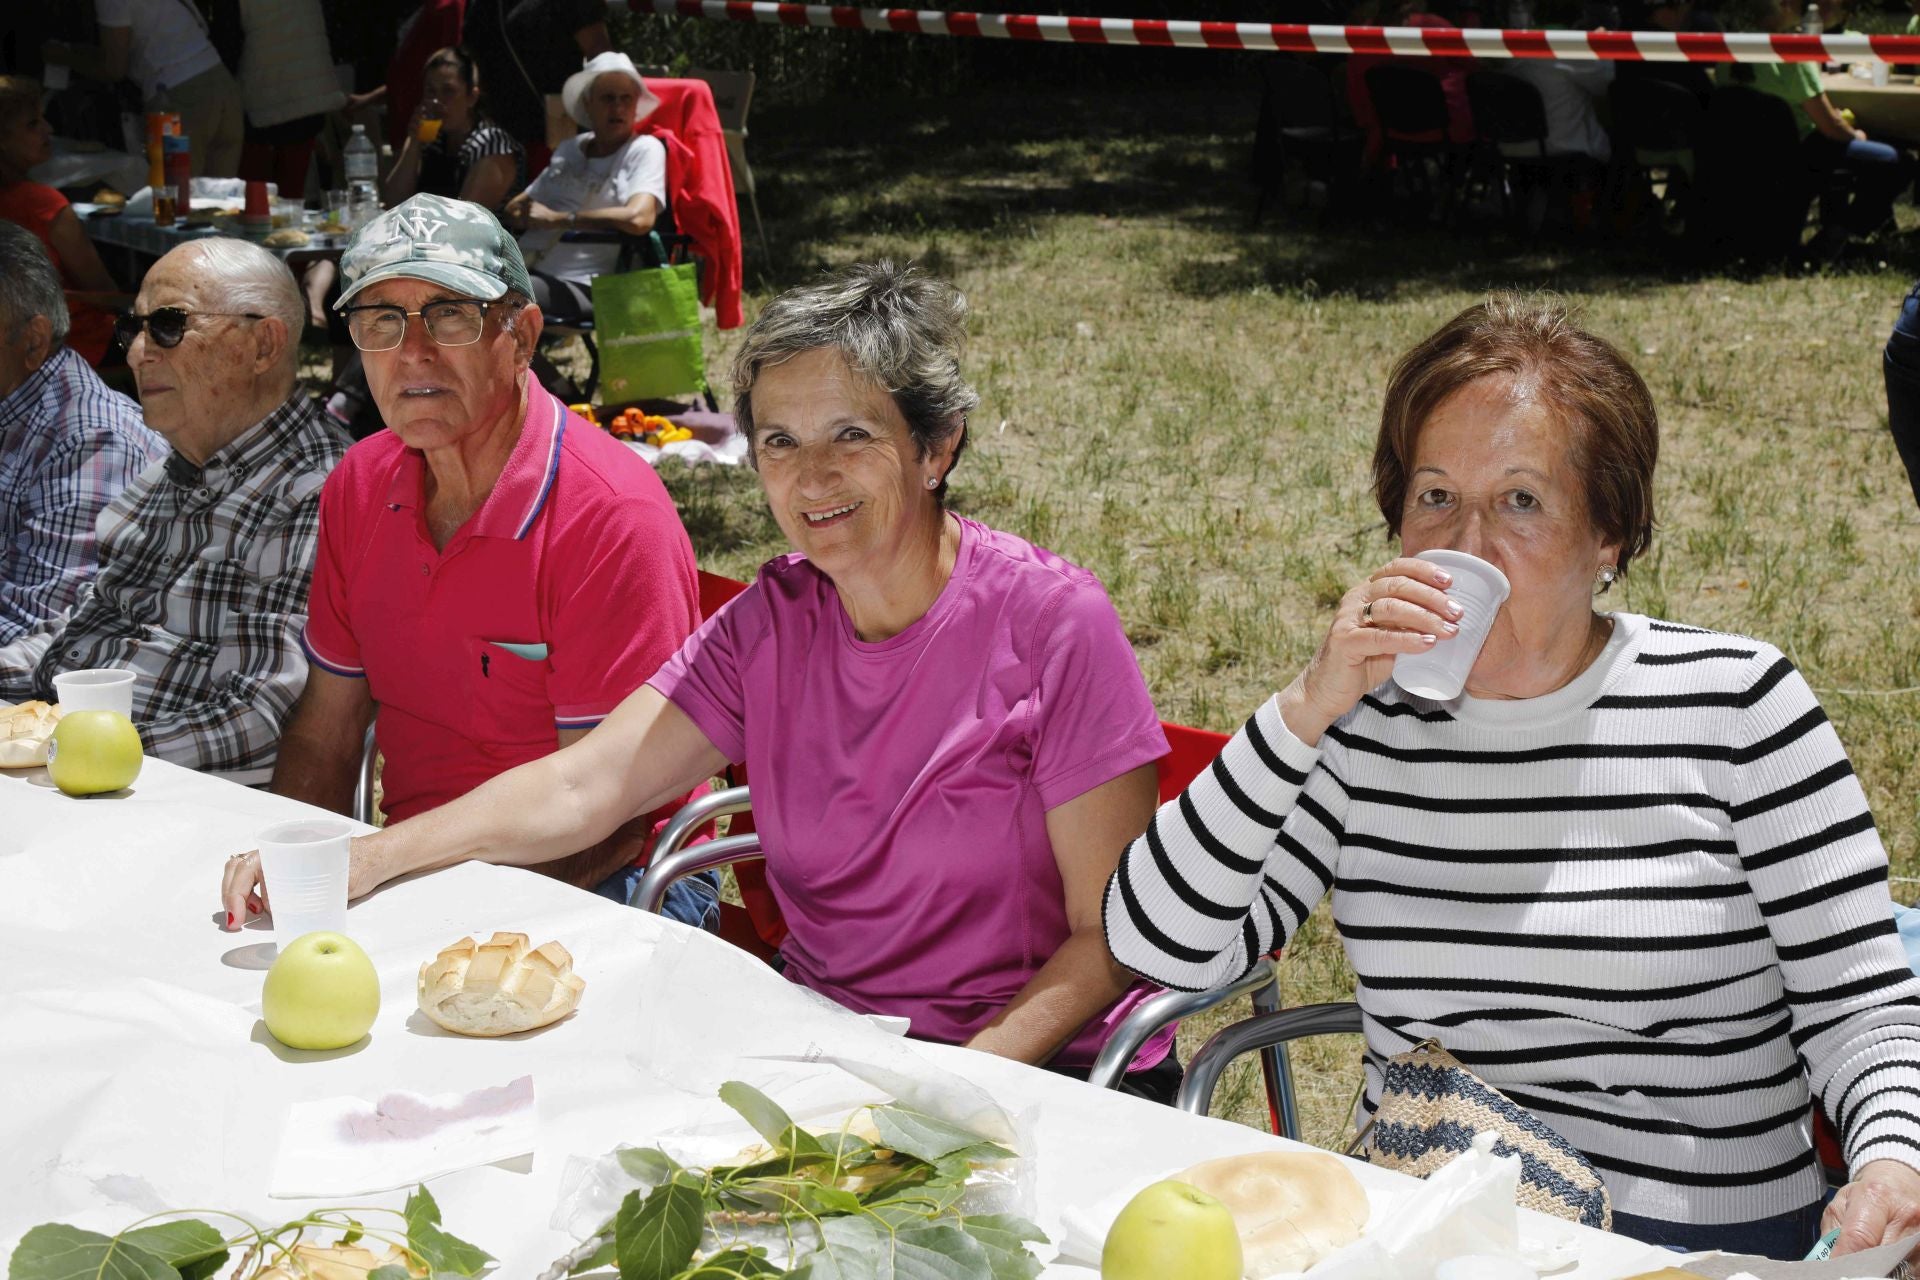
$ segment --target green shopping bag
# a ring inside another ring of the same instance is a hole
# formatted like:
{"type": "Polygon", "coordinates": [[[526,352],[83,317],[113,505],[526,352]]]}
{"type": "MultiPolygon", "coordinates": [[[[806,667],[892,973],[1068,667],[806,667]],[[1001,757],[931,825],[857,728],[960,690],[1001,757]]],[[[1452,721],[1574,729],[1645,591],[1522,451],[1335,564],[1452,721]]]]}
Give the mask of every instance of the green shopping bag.
{"type": "Polygon", "coordinates": [[[592,283],[595,334],[600,356],[600,384],[606,404],[652,399],[687,399],[707,391],[695,263],[688,262],[595,277],[592,283]]]}

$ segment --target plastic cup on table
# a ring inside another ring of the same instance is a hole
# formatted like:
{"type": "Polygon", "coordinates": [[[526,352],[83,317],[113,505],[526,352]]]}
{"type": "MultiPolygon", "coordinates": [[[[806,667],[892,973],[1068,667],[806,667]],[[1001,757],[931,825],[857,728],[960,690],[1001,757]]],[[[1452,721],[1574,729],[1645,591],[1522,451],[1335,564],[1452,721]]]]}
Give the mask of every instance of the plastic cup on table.
{"type": "Polygon", "coordinates": [[[314,931],[343,932],[346,925],[350,840],[355,826],[343,818],[299,818],[262,829],[256,838],[277,947],[282,949],[299,937],[314,931]]]}
{"type": "Polygon", "coordinates": [[[1427,651],[1397,656],[1392,679],[1408,694],[1446,702],[1458,697],[1490,631],[1493,620],[1510,593],[1510,582],[1498,568],[1468,553],[1443,549],[1418,552],[1414,557],[1447,570],[1454,580],[1446,593],[1463,607],[1458,633],[1450,637],[1443,636],[1427,651]]]}
{"type": "Polygon", "coordinates": [[[113,711],[131,720],[133,688],[136,677],[134,672],[115,669],[86,669],[57,674],[52,678],[56,699],[63,715],[78,711],[98,710],[113,711]]]}

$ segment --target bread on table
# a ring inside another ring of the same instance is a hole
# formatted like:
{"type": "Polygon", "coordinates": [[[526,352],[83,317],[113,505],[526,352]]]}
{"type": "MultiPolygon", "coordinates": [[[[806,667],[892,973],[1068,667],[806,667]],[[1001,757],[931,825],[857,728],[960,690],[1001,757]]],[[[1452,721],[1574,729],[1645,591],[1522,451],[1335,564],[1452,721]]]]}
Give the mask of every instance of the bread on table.
{"type": "Polygon", "coordinates": [[[307,232],[299,228],[285,227],[271,232],[261,240],[263,246],[272,249],[304,247],[310,243],[310,237],[307,232]]]}
{"type": "Polygon", "coordinates": [[[46,758],[46,744],[62,714],[58,708],[43,701],[30,701],[18,704],[0,703],[0,768],[24,768],[44,765],[46,758]]]}
{"type": "Polygon", "coordinates": [[[421,967],[418,983],[418,1006],[430,1019],[447,1030],[469,1036],[497,1036],[527,1031],[552,1023],[574,1011],[585,982],[572,972],[572,956],[557,940],[532,949],[525,933],[496,932],[485,944],[466,937],[449,946],[421,967]]]}
{"type": "Polygon", "coordinates": [[[387,1245],[379,1255],[360,1245],[323,1246],[302,1243],[295,1245],[270,1268],[257,1276],[254,1280],[363,1280],[372,1272],[384,1266],[398,1266],[412,1275],[424,1275],[424,1268],[409,1265],[406,1255],[387,1245]]]}
{"type": "Polygon", "coordinates": [[[1212,1195],[1230,1211],[1241,1238],[1245,1277],[1254,1280],[1273,1274],[1304,1272],[1331,1253],[1358,1238],[1369,1219],[1369,1206],[1364,1190],[1338,1157],[1319,1152],[1263,1152],[1202,1162],[1174,1177],[1212,1195]]]}

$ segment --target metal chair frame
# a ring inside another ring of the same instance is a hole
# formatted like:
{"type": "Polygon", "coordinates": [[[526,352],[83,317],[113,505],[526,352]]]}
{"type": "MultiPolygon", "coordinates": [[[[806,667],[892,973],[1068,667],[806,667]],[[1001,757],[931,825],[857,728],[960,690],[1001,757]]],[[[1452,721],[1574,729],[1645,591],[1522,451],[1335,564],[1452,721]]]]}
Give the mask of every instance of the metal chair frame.
{"type": "MultiPolygon", "coordinates": [[[[1355,1002],[1337,1002],[1301,1006],[1264,1013],[1220,1029],[1191,1057],[1174,1105],[1192,1114],[1206,1115],[1220,1078],[1232,1061],[1249,1052],[1270,1053],[1297,1039],[1326,1034],[1353,1034],[1362,1032],[1362,1015],[1355,1002]]],[[[1294,1114],[1279,1127],[1282,1136],[1299,1140],[1298,1118],[1294,1114]]]]}
{"type": "Polygon", "coordinates": [[[352,814],[357,821],[370,826],[375,825],[375,792],[379,776],[377,747],[374,726],[370,723],[364,735],[362,755],[355,786],[352,814]]]}

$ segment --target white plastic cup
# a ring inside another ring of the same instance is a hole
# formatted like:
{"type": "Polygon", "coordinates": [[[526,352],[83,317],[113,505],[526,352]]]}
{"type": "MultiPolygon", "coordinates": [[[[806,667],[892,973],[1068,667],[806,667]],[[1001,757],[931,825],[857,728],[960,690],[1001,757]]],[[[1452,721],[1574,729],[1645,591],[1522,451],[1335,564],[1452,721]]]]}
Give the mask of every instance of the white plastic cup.
{"type": "Polygon", "coordinates": [[[1443,549],[1420,552],[1414,557],[1447,570],[1454,578],[1446,594],[1463,606],[1457,634],[1440,637],[1429,651],[1398,655],[1393,668],[1393,681],[1411,695],[1447,702],[1461,695],[1470,672],[1481,651],[1496,614],[1510,593],[1510,582],[1497,567],[1468,553],[1443,549]]]}
{"type": "Polygon", "coordinates": [[[133,688],[136,677],[135,672],[113,669],[86,669],[54,675],[53,682],[57,702],[63,714],[89,710],[114,711],[127,718],[132,719],[133,688]]]}
{"type": "Polygon", "coordinates": [[[343,932],[346,926],[350,840],[355,826],[341,818],[302,818],[270,826],[258,834],[257,840],[277,947],[283,948],[304,934],[316,931],[343,932]]]}

